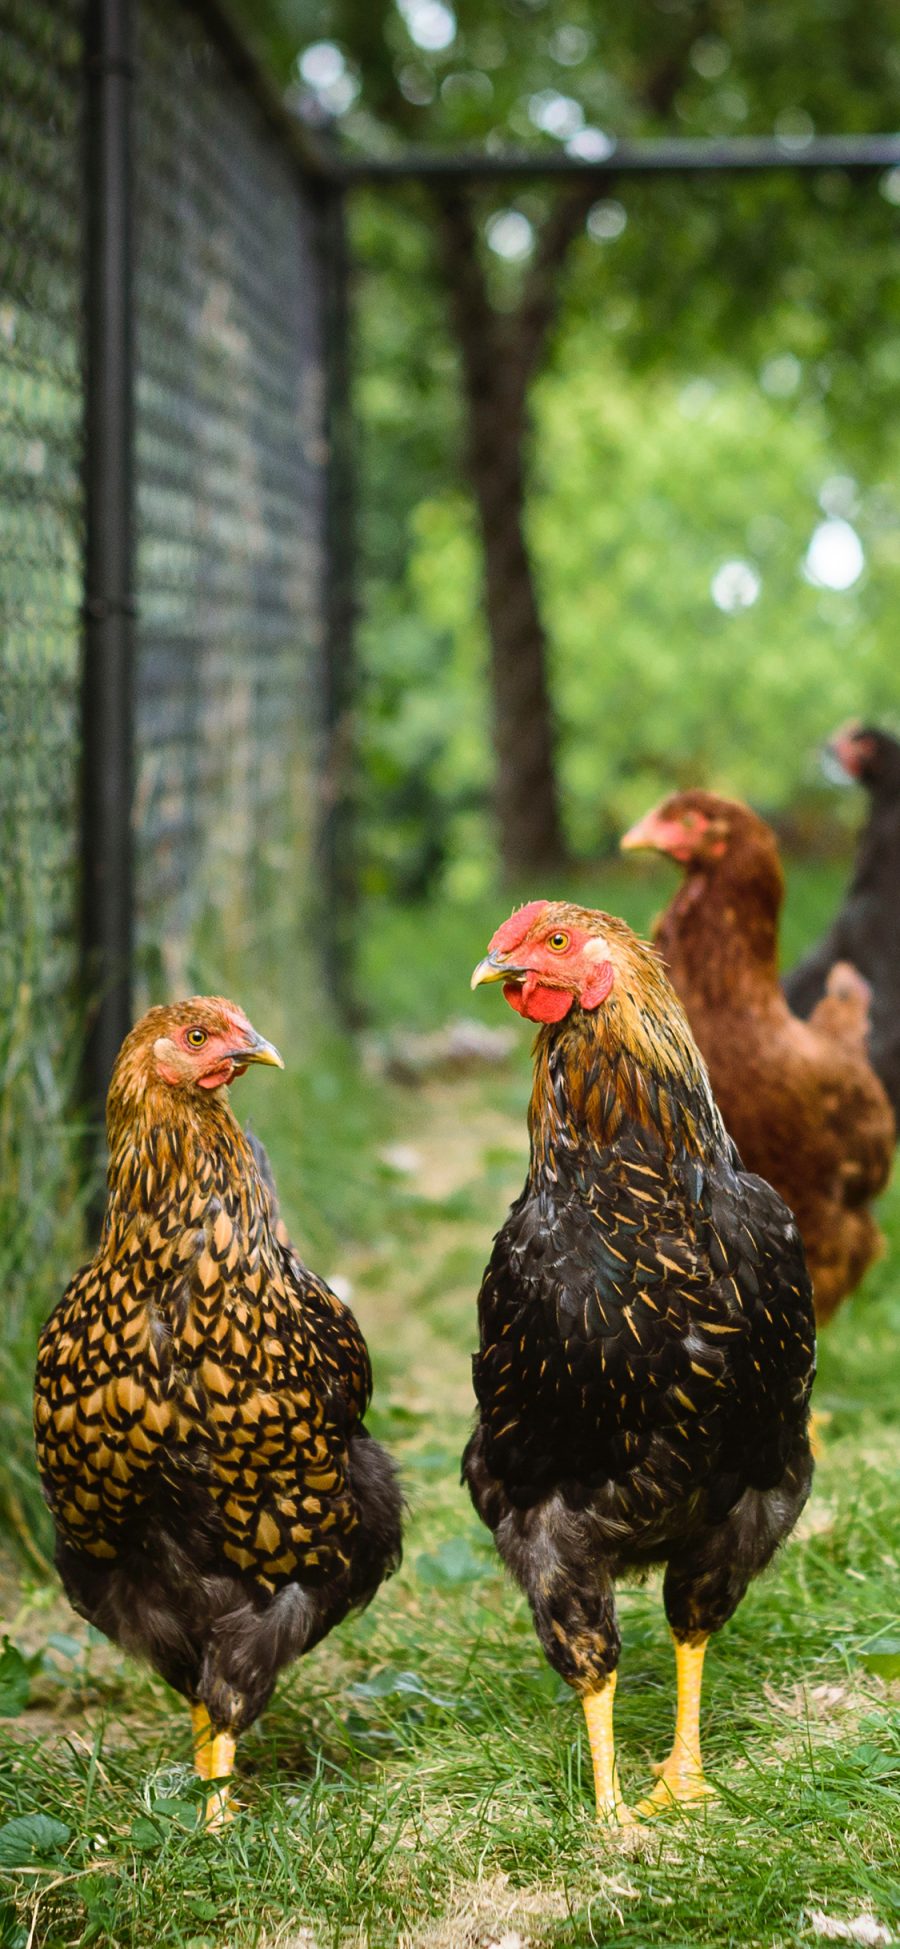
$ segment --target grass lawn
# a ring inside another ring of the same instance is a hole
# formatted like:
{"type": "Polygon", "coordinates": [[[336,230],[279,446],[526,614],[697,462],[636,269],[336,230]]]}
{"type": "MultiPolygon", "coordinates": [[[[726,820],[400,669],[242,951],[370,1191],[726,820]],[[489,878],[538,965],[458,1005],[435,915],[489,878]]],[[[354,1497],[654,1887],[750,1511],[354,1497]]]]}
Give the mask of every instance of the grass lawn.
{"type": "MultiPolygon", "coordinates": [[[[453,1010],[514,1027],[517,1050],[507,1067],[406,1089],[369,1079],[341,1053],[302,1078],[248,1077],[236,1101],[271,1145],[289,1220],[323,1272],[347,1281],[374,1354],[377,1408],[370,1421],[400,1457],[411,1507],[404,1568],[364,1616],[341,1629],[284,1680],[270,1711],[239,1748],[240,1817],[218,1837],[199,1832],[184,1705],[71,1617],[52,1578],[10,1559],[2,1584],[11,1645],[0,1665],[0,1709],[6,1712],[0,1760],[0,1944],[6,1949],[82,1944],[200,1949],[394,1943],[441,1949],[576,1949],[595,1943],[631,1949],[764,1949],[827,1940],[826,1924],[874,1917],[883,1932],[857,1940],[900,1942],[900,1632],[898,1589],[900,1193],[884,1201],[890,1251],[822,1339],[818,1407],[831,1412],[813,1498],[798,1533],[716,1642],[707,1661],[706,1753],[719,1798],[700,1812],[623,1835],[596,1830],[580,1708],[543,1662],[522,1600],[506,1582],[456,1478],[469,1418],[475,1297],[490,1238],[523,1178],[529,1035],[493,995],[468,1001],[465,979],[502,912],[375,918],[367,932],[364,983],[379,1029],[441,1021],[453,1010]]],[[[621,1594],[623,1651],[616,1707],[623,1785],[636,1799],[671,1738],[675,1673],[656,1580],[621,1594]]],[[[667,883],[635,881],[631,917],[645,924],[667,883]]],[[[628,909],[618,878],[585,896],[628,909]]]]}

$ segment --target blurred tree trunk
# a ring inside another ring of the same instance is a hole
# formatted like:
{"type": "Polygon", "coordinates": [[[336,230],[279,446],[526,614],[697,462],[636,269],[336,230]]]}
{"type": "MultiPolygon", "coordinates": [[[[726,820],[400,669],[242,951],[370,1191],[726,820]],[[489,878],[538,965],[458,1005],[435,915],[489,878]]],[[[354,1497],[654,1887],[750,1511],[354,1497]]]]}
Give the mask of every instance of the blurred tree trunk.
{"type": "MultiPolygon", "coordinates": [[[[528,395],[558,313],[565,258],[593,203],[603,192],[601,177],[593,177],[560,193],[541,227],[519,305],[511,314],[496,310],[489,297],[470,194],[457,184],[435,193],[441,252],[452,326],[461,358],[467,419],[467,468],[478,511],[483,546],[485,603],[490,636],[493,733],[498,766],[496,792],[502,862],[507,876],[565,859],[555,755],[555,726],[547,673],[547,643],[523,519],[527,487],[528,395]]],[[[676,41],[647,71],[637,92],[651,115],[664,121],[682,83],[694,39],[717,22],[716,0],[694,0],[676,41]]]]}
{"type": "Polygon", "coordinates": [[[485,606],[490,640],[493,738],[497,761],[495,796],[503,867],[508,877],[520,877],[523,871],[560,864],[565,855],[555,757],[555,727],[547,671],[547,645],[524,523],[527,483],[528,391],[557,311],[561,268],[567,251],[598,191],[595,184],[581,184],[561,196],[543,227],[519,306],[510,315],[496,311],[489,298],[469,194],[457,186],[437,192],[438,229],[451,320],[461,359],[466,415],[466,460],[482,538],[485,606]]]}

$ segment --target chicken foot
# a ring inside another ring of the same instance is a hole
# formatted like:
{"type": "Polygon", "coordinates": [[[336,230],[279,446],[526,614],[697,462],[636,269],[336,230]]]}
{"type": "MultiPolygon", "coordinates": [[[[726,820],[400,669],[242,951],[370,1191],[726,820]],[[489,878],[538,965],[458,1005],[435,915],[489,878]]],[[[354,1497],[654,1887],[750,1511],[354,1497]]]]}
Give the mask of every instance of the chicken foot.
{"type": "Polygon", "coordinates": [[[191,1716],[195,1753],[195,1766],[198,1776],[205,1782],[216,1783],[206,1800],[204,1823],[209,1830],[219,1828],[234,1817],[235,1807],[228,1782],[233,1771],[236,1747],[235,1738],[228,1733],[214,1732],[206,1707],[200,1703],[191,1706],[191,1716]]]}
{"type": "Polygon", "coordinates": [[[614,1669],[599,1689],[582,1694],[582,1704],[585,1716],[592,1761],[598,1820],[610,1820],[626,1826],[633,1820],[631,1810],[622,1799],[615,1754],[613,1711],[617,1674],[614,1669]]]}
{"type": "Polygon", "coordinates": [[[649,1794],[637,1804],[636,1813],[645,1817],[652,1816],[677,1804],[690,1805],[712,1795],[714,1791],[704,1777],[700,1741],[700,1707],[703,1667],[708,1637],[691,1644],[673,1638],[676,1662],[677,1692],[676,1722],[672,1748],[666,1760],[658,1767],[656,1783],[649,1794]]]}

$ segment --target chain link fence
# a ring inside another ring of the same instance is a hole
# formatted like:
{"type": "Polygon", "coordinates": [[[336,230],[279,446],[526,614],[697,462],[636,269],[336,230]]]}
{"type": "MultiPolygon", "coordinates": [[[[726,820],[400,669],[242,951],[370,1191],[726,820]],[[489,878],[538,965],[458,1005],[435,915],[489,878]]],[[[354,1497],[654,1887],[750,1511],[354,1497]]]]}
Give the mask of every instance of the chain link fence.
{"type": "Polygon", "coordinates": [[[197,929],[210,909],[232,939],[250,932],[269,954],[274,915],[265,890],[287,873],[291,899],[280,906],[286,927],[312,907],[318,767],[316,741],[321,685],[325,487],[323,328],[317,209],[298,188],[296,164],[281,149],[201,20],[175,0],[148,0],[138,12],[135,174],[136,203],[137,783],[136,822],[139,953],[145,966],[162,954],[168,980],[183,986],[197,929]]]}
{"type": "MultiPolygon", "coordinates": [[[[200,0],[133,0],[131,38],[134,565],[134,969],[138,1002],[198,978],[198,943],[239,948],[251,942],[264,960],[298,937],[316,898],[327,621],[326,270],[320,196],[225,24],[200,0]]],[[[0,0],[0,1042],[6,1079],[27,1073],[30,1118],[62,1109],[85,998],[79,994],[80,694],[83,667],[85,342],[90,290],[84,187],[85,11],[79,0],[0,0]]]]}
{"type": "Polygon", "coordinates": [[[4,0],[0,15],[3,85],[0,95],[0,1081],[8,1108],[8,1146],[22,1159],[14,1132],[22,1117],[55,1115],[60,1107],[67,1007],[76,976],[76,866],[78,839],[78,696],[83,522],[80,465],[82,408],[81,343],[81,43],[77,0],[4,0]]]}
{"type": "Polygon", "coordinates": [[[30,1550],[35,1506],[28,1406],[36,1329],[82,1245],[86,1147],[73,1123],[79,1076],[90,1119],[98,1117],[114,1050],[133,1009],[250,963],[265,981],[286,969],[298,996],[325,986],[303,948],[316,907],[326,913],[332,829],[325,785],[335,680],[334,466],[328,443],[334,406],[335,204],[214,0],[0,0],[0,1288],[0,1513],[30,1550]]]}

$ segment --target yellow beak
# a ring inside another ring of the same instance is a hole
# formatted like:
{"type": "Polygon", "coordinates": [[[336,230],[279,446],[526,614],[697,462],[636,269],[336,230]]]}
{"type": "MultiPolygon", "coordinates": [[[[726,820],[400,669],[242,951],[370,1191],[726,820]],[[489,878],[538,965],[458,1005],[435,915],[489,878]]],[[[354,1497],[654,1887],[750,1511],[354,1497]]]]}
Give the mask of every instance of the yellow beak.
{"type": "Polygon", "coordinates": [[[493,954],[488,954],[475,968],[471,977],[470,987],[473,992],[480,985],[503,982],[509,979],[515,979],[519,971],[508,964],[501,961],[493,954]]]}
{"type": "Polygon", "coordinates": [[[620,850],[625,851],[655,849],[656,845],[655,825],[656,821],[655,812],[649,812],[620,838],[620,850]]]}
{"type": "Polygon", "coordinates": [[[285,1064],[277,1048],[261,1036],[256,1036],[255,1042],[239,1051],[233,1051],[235,1059],[243,1063],[254,1062],[284,1070],[285,1064]]]}

